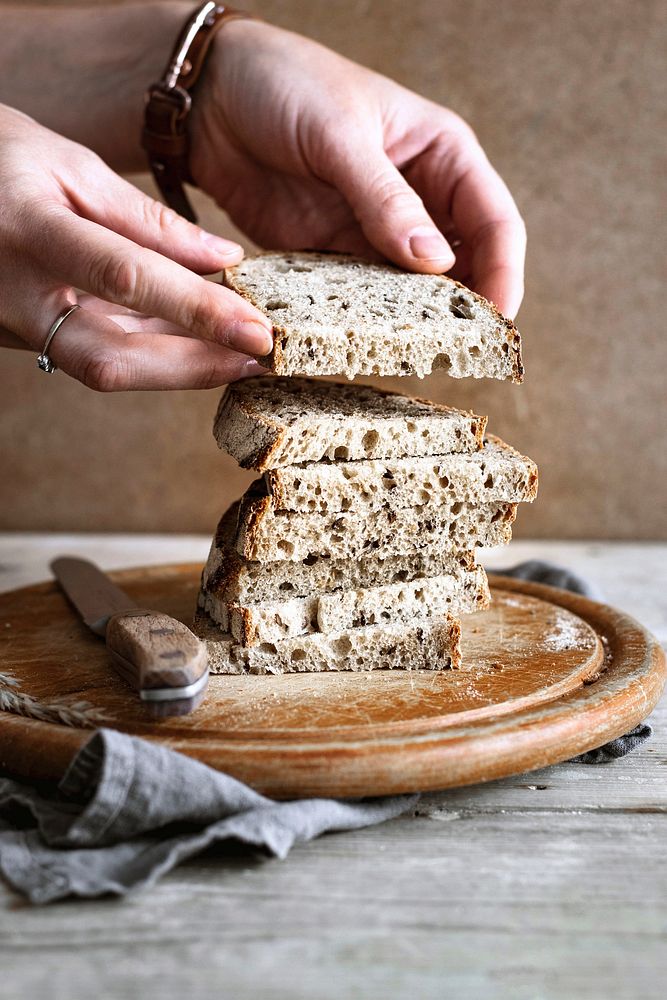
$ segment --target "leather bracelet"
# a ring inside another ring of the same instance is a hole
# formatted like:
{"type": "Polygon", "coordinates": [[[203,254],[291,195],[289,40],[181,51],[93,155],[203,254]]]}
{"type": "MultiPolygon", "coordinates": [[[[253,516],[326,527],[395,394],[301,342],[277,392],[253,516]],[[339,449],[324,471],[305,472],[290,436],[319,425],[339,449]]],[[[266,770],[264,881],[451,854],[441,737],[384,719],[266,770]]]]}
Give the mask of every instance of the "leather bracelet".
{"type": "Polygon", "coordinates": [[[189,168],[190,139],[188,128],[188,119],[192,104],[192,91],[198,81],[215,34],[228,21],[241,18],[252,19],[252,15],[232,7],[212,2],[204,2],[193,14],[183,26],[162,77],[147,89],[141,144],[148,154],[149,164],[158,187],[166,203],[191,222],[198,221],[183,186],[185,182],[193,183],[189,168]]]}

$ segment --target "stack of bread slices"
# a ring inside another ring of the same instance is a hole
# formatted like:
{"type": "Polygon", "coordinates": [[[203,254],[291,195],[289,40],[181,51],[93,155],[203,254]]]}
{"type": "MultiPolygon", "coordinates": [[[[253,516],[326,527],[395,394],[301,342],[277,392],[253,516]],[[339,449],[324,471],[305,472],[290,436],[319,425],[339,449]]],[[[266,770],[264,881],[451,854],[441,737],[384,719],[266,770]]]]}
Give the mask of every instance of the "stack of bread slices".
{"type": "Polygon", "coordinates": [[[436,364],[455,373],[521,379],[519,334],[487,302],[447,278],[409,274],[339,256],[271,254],[247,260],[226,279],[268,314],[282,312],[270,367],[302,374],[262,376],[231,384],[223,394],[214,425],[215,440],[243,466],[264,474],[221,518],[203,573],[195,631],[206,640],[211,671],[221,673],[274,673],[391,668],[436,670],[461,667],[460,616],[488,607],[489,591],[485,570],[475,560],[475,548],[508,543],[518,503],[535,499],[538,473],[533,462],[486,432],[486,417],[377,388],[302,376],[343,368],[346,375],[429,371],[436,364]],[[414,318],[427,308],[441,319],[437,336],[414,318]],[[342,339],[347,346],[345,365],[335,358],[342,339]],[[388,295],[393,300],[383,313],[381,303],[388,295]]]}

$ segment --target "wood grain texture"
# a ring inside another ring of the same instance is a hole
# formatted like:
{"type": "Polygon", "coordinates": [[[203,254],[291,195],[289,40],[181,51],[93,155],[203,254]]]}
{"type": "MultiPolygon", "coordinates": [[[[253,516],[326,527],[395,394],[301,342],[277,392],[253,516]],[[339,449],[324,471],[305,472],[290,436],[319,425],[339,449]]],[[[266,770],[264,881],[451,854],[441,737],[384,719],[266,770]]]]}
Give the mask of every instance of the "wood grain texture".
{"type": "MultiPolygon", "coordinates": [[[[276,797],[379,794],[463,785],[532,769],[598,745],[631,728],[651,710],[664,684],[664,658],[656,643],[637,623],[608,607],[538,585],[496,578],[493,607],[465,620],[462,644],[465,670],[431,673],[395,671],[356,675],[212,678],[206,703],[190,717],[152,722],[111,671],[103,649],[79,623],[56,586],[46,583],[1,596],[4,628],[1,634],[0,661],[34,697],[69,694],[84,698],[108,716],[113,727],[159,741],[219,768],[276,797]]],[[[41,778],[58,777],[88,734],[84,731],[7,716],[0,731],[0,764],[12,772],[41,778]]],[[[113,577],[139,604],[154,606],[182,621],[192,614],[200,566],[179,565],[124,571],[113,577]]]]}
{"type": "MultiPolygon", "coordinates": [[[[104,1000],[209,1000],[214,997],[242,1000],[447,1000],[662,1000],[667,972],[667,868],[664,863],[667,834],[667,698],[653,712],[654,737],[631,755],[604,767],[565,763],[487,784],[426,794],[412,815],[378,827],[329,836],[295,848],[282,863],[227,845],[192,860],[163,878],[152,890],[125,900],[69,901],[32,909],[0,881],[0,956],[3,1000],[67,1000],[94,997],[104,1000]]],[[[513,542],[510,551],[497,554],[496,566],[542,555],[572,566],[597,581],[616,604],[628,608],[667,640],[666,617],[667,562],[664,546],[513,542]]],[[[0,539],[0,588],[45,578],[48,557],[66,550],[85,554],[108,567],[148,561],[157,550],[165,560],[205,558],[206,539],[87,536],[0,539]]]]}

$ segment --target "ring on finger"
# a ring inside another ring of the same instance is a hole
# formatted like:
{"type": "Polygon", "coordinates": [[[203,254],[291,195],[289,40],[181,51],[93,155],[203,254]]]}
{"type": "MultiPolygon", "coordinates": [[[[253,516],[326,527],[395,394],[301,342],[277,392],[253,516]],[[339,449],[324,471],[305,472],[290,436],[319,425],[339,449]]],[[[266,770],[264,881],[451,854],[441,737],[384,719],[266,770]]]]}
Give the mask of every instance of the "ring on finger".
{"type": "Polygon", "coordinates": [[[50,374],[56,371],[57,367],[49,357],[47,352],[53,338],[67,318],[75,311],[80,308],[79,304],[70,304],[62,310],[50,328],[48,333],[42,350],[37,359],[37,365],[40,370],[50,374]]]}

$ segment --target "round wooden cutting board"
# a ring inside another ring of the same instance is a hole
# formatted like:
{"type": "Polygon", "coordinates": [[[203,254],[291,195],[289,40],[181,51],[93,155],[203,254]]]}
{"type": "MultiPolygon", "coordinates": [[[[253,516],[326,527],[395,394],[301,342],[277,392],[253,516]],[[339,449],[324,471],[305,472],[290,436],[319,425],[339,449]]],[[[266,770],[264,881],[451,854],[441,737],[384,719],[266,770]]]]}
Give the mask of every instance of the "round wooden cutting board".
{"type": "MultiPolygon", "coordinates": [[[[150,721],[136,696],[115,673],[104,644],[81,623],[55,583],[45,583],[0,595],[0,672],[13,674],[23,692],[45,703],[56,698],[68,703],[85,700],[105,717],[107,726],[161,742],[228,773],[273,797],[360,796],[443,788],[488,780],[541,767],[595,747],[630,730],[648,714],[658,700],[665,681],[665,656],[656,641],[636,621],[609,607],[554,588],[492,576],[493,605],[489,610],[463,619],[463,671],[416,671],[212,677],[204,704],[190,716],[150,721]]],[[[19,777],[60,779],[73,755],[90,736],[90,730],[0,713],[0,766],[19,777]]],[[[173,565],[127,570],[109,575],[142,606],[162,611],[188,623],[193,616],[201,566],[173,565]]]]}

